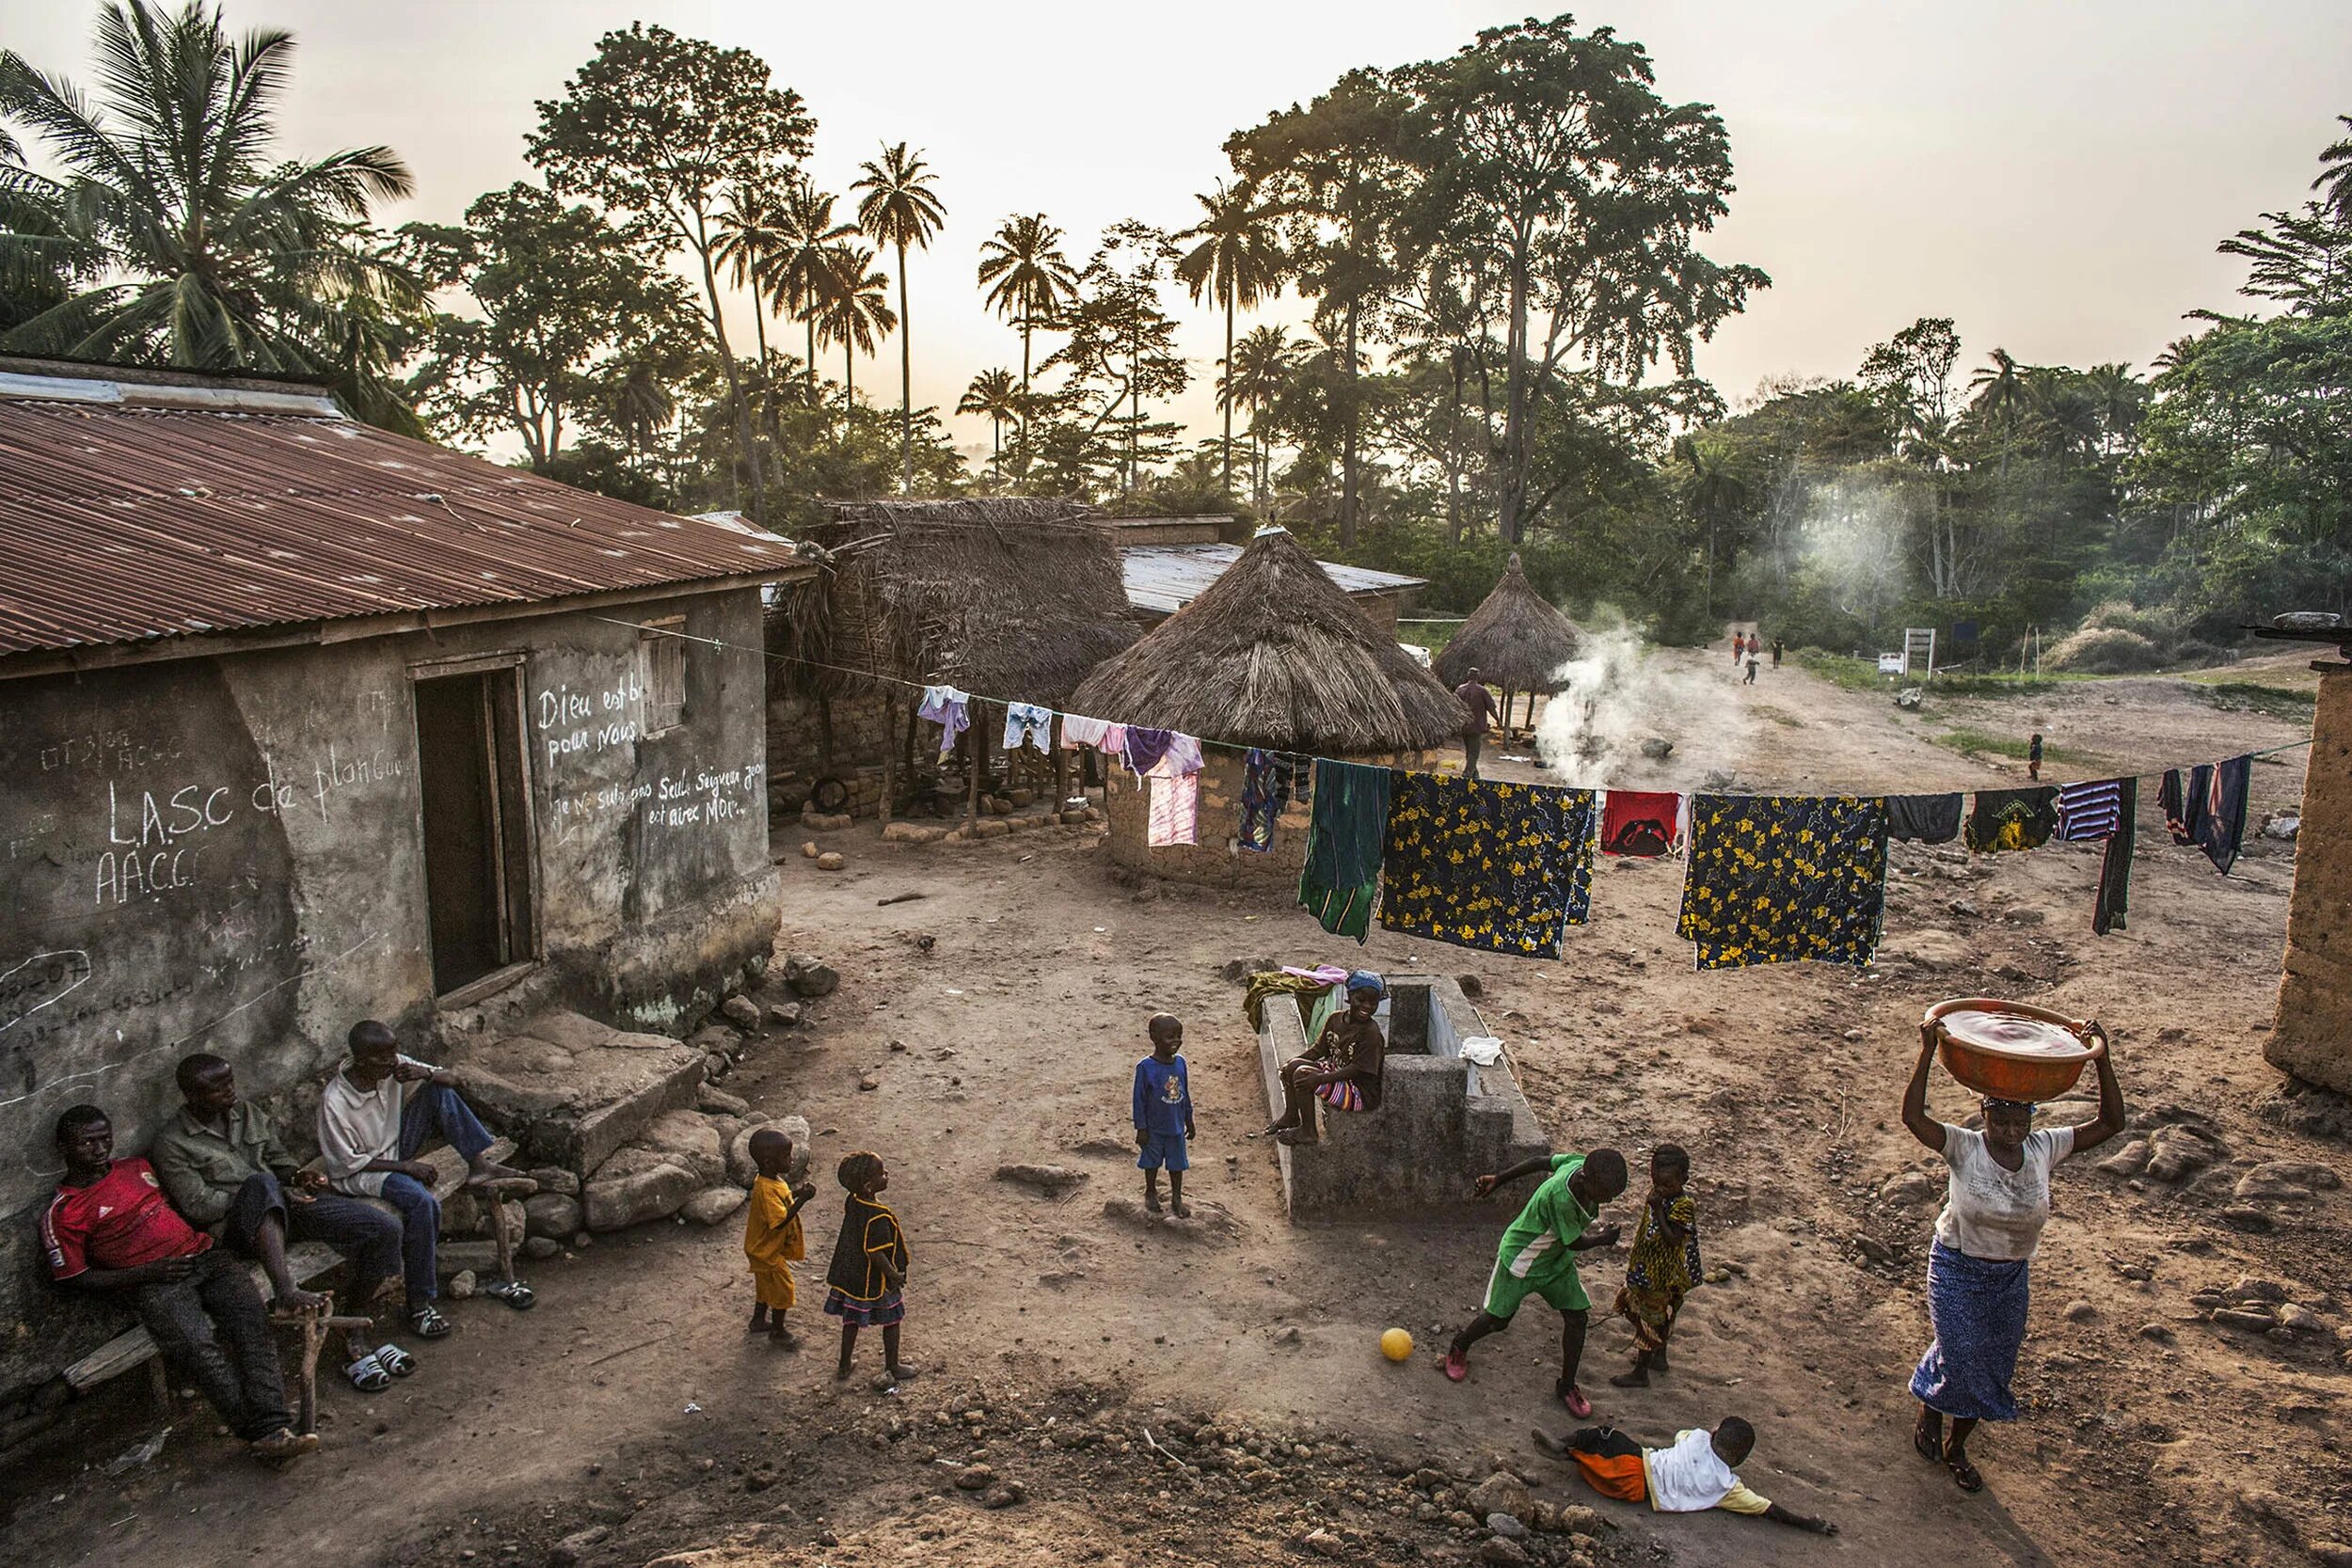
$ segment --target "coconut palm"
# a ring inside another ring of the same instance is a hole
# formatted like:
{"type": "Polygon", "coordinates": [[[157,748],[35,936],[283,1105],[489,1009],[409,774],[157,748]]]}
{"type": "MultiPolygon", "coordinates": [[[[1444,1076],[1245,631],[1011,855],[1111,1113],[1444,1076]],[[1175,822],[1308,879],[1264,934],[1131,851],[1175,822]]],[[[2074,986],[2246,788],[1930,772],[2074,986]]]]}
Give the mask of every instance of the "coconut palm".
{"type": "Polygon", "coordinates": [[[254,370],[335,377],[356,414],[399,429],[421,428],[384,371],[405,321],[424,304],[419,280],[389,259],[366,224],[373,203],[409,195],[412,180],[401,159],[380,145],[347,150],[315,161],[284,160],[275,148],[275,109],[288,84],[294,40],[283,30],[256,30],[232,42],[216,9],[194,2],[170,16],[139,0],[101,9],[93,40],[101,85],[95,102],[72,84],[38,71],[12,51],[0,51],[0,109],[38,135],[61,172],[50,189],[70,222],[68,233],[0,232],[0,275],[36,267],[66,239],[100,263],[101,281],[84,272],[65,297],[8,330],[0,347],[101,360],[160,362],[208,370],[254,370]]]}
{"type": "Polygon", "coordinates": [[[908,307],[907,254],[910,247],[926,248],[946,216],[922,156],[903,143],[883,146],[881,160],[863,163],[861,177],[850,188],[863,193],[857,208],[858,226],[868,238],[896,248],[899,292],[898,324],[901,339],[902,396],[901,414],[903,472],[902,490],[912,492],[914,478],[911,415],[911,335],[908,307]]]}
{"type": "Polygon", "coordinates": [[[1021,405],[1017,386],[1009,369],[993,368],[976,374],[959,404],[955,412],[990,418],[992,424],[992,465],[1001,460],[1001,430],[1005,421],[1018,420],[1021,405]]]}
{"type": "Polygon", "coordinates": [[[1252,329],[1229,350],[1229,367],[1219,385],[1220,395],[1229,402],[1246,402],[1250,411],[1251,465],[1254,499],[1263,504],[1266,488],[1265,463],[1259,419],[1265,404],[1281,393],[1295,374],[1303,352],[1281,326],[1267,325],[1252,329]]]}
{"type": "Polygon", "coordinates": [[[834,223],[833,215],[836,196],[820,192],[803,177],[789,186],[776,208],[777,238],[770,282],[771,305],[789,318],[803,322],[807,333],[806,402],[813,409],[817,404],[817,348],[818,318],[835,248],[857,233],[854,226],[834,223]]]}
{"type": "Polygon", "coordinates": [[[2030,397],[2027,382],[2029,368],[2023,366],[2003,349],[1996,347],[1991,353],[1988,365],[1975,372],[1971,379],[1975,409],[1982,417],[1999,421],[2004,437],[1999,468],[2004,479],[2008,474],[2010,449],[2017,417],[2029,408],[2030,397]]]}
{"type": "Polygon", "coordinates": [[[875,269],[877,253],[872,247],[844,242],[830,248],[828,265],[821,275],[817,338],[822,343],[842,345],[845,353],[845,419],[854,414],[854,356],[860,352],[872,356],[882,338],[898,325],[887,302],[889,278],[875,269]]]}
{"type": "MultiPolygon", "coordinates": [[[[2352,135],[2332,144],[2321,152],[2322,173],[2313,181],[2312,188],[2321,192],[2321,203],[2340,224],[2352,226],[2352,135]]],[[[2338,116],[2339,120],[2348,131],[2352,131],[2352,116],[2338,116]]]]}
{"type": "Polygon", "coordinates": [[[1018,323],[1023,347],[1020,430],[1026,433],[1032,404],[1030,399],[1032,333],[1037,326],[1051,323],[1061,309],[1075,298],[1078,275],[1061,249],[1063,232],[1041,214],[1009,216],[982,245],[977,279],[989,287],[983,300],[994,311],[1018,323]]]}
{"type": "MultiPolygon", "coordinates": [[[[1279,288],[1285,261],[1273,231],[1274,213],[1259,203],[1254,182],[1244,179],[1230,186],[1220,182],[1214,195],[1196,196],[1205,214],[1201,222],[1172,236],[1177,242],[1199,242],[1177,261],[1176,277],[1185,284],[1195,304],[1212,298],[1223,309],[1225,323],[1225,368],[1230,368],[1233,351],[1235,309],[1253,307],[1279,288]]],[[[1230,498],[1232,425],[1232,399],[1220,395],[1223,409],[1222,470],[1226,493],[1230,498]]]]}
{"type": "Polygon", "coordinates": [[[769,369],[770,356],[765,328],[778,252],[783,243],[783,217],[780,201],[766,188],[732,188],[715,221],[717,236],[712,258],[725,269],[731,285],[739,290],[749,285],[755,307],[755,343],[763,395],[764,421],[773,432],[774,411],[769,369]]]}

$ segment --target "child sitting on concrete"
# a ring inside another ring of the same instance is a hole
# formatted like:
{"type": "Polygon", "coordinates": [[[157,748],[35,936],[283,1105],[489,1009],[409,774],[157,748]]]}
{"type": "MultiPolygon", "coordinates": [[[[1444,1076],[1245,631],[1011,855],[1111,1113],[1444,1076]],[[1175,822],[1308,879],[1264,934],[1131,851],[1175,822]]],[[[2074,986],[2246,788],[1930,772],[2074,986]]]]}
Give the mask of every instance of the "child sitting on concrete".
{"type": "Polygon", "coordinates": [[[785,1315],[796,1303],[796,1281],[789,1263],[805,1258],[805,1242],[801,1212],[817,1192],[813,1181],[792,1186],[789,1180],[795,1148],[787,1134],[763,1127],[751,1134],[748,1148],[758,1173],[752,1185],[743,1244],[755,1287],[756,1302],[750,1318],[749,1332],[769,1334],[771,1344],[787,1351],[799,1349],[800,1339],[787,1327],[785,1315]]]}
{"type": "Polygon", "coordinates": [[[916,1370],[900,1360],[900,1327],[905,1314],[901,1293],[909,1259],[904,1233],[894,1212],[878,1201],[889,1176],[879,1155],[862,1150],[844,1157],[837,1168],[837,1178],[849,1195],[828,1275],[829,1293],[822,1310],[842,1320],[843,1329],[837,1380],[850,1376],[852,1353],[860,1327],[882,1328],[887,1378],[893,1385],[913,1379],[916,1370]]]}
{"type": "Polygon", "coordinates": [[[1662,1144],[1652,1152],[1651,1185],[1638,1223],[1614,1309],[1630,1323],[1635,1338],[1635,1359],[1630,1370],[1609,1380],[1617,1387],[1646,1386],[1651,1373],[1668,1370],[1667,1341],[1683,1298],[1697,1285],[1701,1273],[1694,1200],[1685,1193],[1691,1164],[1689,1154],[1677,1145],[1662,1144]]]}
{"type": "Polygon", "coordinates": [[[1188,1169],[1187,1141],[1195,1135],[1193,1109],[1189,1096],[1187,1068],[1180,1053],[1184,1026],[1175,1016],[1162,1012],[1150,1019],[1148,1031],[1152,1052],[1136,1067],[1132,1096],[1132,1114],[1139,1154],[1137,1164],[1144,1173],[1144,1201],[1147,1211],[1159,1213],[1158,1173],[1164,1166],[1168,1175],[1171,1212],[1176,1218],[1188,1218],[1190,1212],[1183,1200],[1184,1173],[1188,1169]]]}

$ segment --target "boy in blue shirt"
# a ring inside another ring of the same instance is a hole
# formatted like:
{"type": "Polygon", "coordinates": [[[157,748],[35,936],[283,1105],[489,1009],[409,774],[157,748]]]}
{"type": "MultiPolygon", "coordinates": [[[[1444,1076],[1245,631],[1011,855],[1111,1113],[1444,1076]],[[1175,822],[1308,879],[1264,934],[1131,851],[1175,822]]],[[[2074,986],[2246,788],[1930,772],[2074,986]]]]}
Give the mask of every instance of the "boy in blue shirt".
{"type": "Polygon", "coordinates": [[[1154,1014],[1148,1026],[1152,1053],[1136,1064],[1133,1087],[1133,1117],[1139,1154],[1137,1164],[1145,1174],[1144,1206],[1153,1213],[1161,1212],[1157,1174],[1165,1166],[1169,1178],[1171,1213],[1181,1219],[1191,1214],[1182,1196],[1184,1175],[1189,1164],[1185,1142],[1195,1134],[1185,1060],[1178,1053],[1183,1038],[1183,1023],[1171,1014],[1154,1014]]]}

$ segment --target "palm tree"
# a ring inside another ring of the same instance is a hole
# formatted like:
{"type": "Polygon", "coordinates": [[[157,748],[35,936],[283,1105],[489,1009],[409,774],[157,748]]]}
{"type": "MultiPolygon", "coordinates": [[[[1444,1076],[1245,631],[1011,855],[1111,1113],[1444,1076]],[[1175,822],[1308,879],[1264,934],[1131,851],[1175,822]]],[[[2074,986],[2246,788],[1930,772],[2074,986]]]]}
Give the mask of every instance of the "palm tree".
{"type": "Polygon", "coordinates": [[[1973,374],[1970,385],[1976,394],[1975,406],[1982,416],[1998,419],[2004,435],[1999,471],[2005,479],[2008,472],[2010,442],[2017,416],[2028,407],[2027,367],[2021,366],[2005,349],[1996,347],[1992,351],[1988,366],[1973,374]]]}
{"type": "Polygon", "coordinates": [[[2102,428],[2101,446],[2122,450],[2128,448],[2145,400],[2146,385],[2133,373],[2127,363],[2106,363],[2093,366],[2085,375],[2086,384],[2098,401],[2102,428]]]}
{"type": "Polygon", "coordinates": [[[903,142],[883,147],[881,160],[865,162],[851,190],[864,192],[857,208],[858,225],[868,238],[896,248],[900,301],[898,320],[901,337],[903,491],[912,492],[914,476],[911,415],[911,331],[908,311],[907,260],[908,247],[925,248],[943,224],[946,212],[937,197],[923,159],[903,142]]]}
{"type": "Polygon", "coordinates": [[[732,188],[716,219],[717,240],[712,252],[714,260],[726,269],[731,286],[740,289],[749,284],[755,306],[755,342],[763,397],[764,422],[774,432],[774,406],[765,326],[777,256],[783,235],[780,204],[766,189],[732,188]]]}
{"type": "Polygon", "coordinates": [[[854,356],[860,352],[872,356],[881,339],[898,325],[887,303],[888,278],[874,268],[878,254],[869,246],[845,243],[831,247],[829,263],[822,276],[818,337],[822,343],[842,345],[845,352],[845,420],[854,414],[854,356]]]}
{"type": "MultiPolygon", "coordinates": [[[[1205,214],[1201,222],[1172,236],[1173,240],[1200,242],[1177,261],[1176,275],[1186,286],[1195,304],[1212,297],[1223,308],[1225,322],[1225,368],[1230,369],[1233,350],[1235,308],[1251,308],[1279,289],[1285,262],[1272,230],[1272,212],[1258,203],[1254,182],[1243,179],[1230,187],[1220,182],[1214,196],[1196,196],[1205,214]]],[[[1230,498],[1232,423],[1232,398],[1220,397],[1224,418],[1222,447],[1224,486],[1230,498]]]]}
{"type": "Polygon", "coordinates": [[[1060,248],[1063,232],[1041,214],[1008,217],[981,248],[977,280],[990,286],[983,301],[993,309],[1018,322],[1023,346],[1020,431],[1025,436],[1031,410],[1030,394],[1032,333],[1036,326],[1053,322],[1058,310],[1075,298],[1078,274],[1060,248]]]}
{"type": "MultiPolygon", "coordinates": [[[[381,145],[351,149],[313,161],[284,161],[274,147],[276,112],[290,74],[294,40],[283,30],[256,30],[232,42],[215,11],[194,0],[174,16],[132,0],[99,11],[94,44],[101,87],[94,103],[73,85],[39,71],[12,51],[0,51],[0,108],[40,135],[62,172],[51,187],[88,259],[103,261],[103,281],[78,277],[65,297],[8,330],[0,347],[92,359],[337,376],[354,412],[381,424],[421,433],[417,420],[385,372],[402,322],[424,305],[419,279],[389,259],[367,223],[373,203],[408,196],[413,182],[402,160],[381,145]]],[[[59,236],[10,227],[0,238],[0,274],[14,274],[56,252],[59,236]]]]}
{"type": "Polygon", "coordinates": [[[1687,493],[1692,509],[1706,522],[1705,605],[1708,615],[1713,614],[1712,579],[1719,523],[1746,506],[1749,497],[1748,485],[1731,465],[1732,451],[1726,444],[1687,436],[1676,442],[1675,451],[1691,470],[1687,493]]]}
{"type": "Polygon", "coordinates": [[[992,465],[1001,460],[1001,431],[1003,422],[1019,418],[1020,402],[1016,385],[1009,370],[995,368],[981,372],[974,377],[957,407],[956,413],[988,417],[992,422],[992,465]]]}
{"type": "Polygon", "coordinates": [[[777,237],[770,285],[775,308],[803,324],[807,331],[806,402],[813,409],[817,404],[817,325],[834,249],[857,233],[853,226],[834,223],[832,212],[837,197],[818,191],[803,177],[788,189],[777,207],[777,237]]]}
{"type": "MultiPolygon", "coordinates": [[[[2322,173],[2313,181],[2312,188],[2321,192],[2321,205],[2330,212],[2338,224],[2352,225],[2352,135],[2332,144],[2321,152],[2322,173]]],[[[2352,131],[2352,116],[2338,116],[2339,120],[2348,131],[2352,131]]]]}
{"type": "Polygon", "coordinates": [[[1282,392],[1295,373],[1303,351],[1279,325],[1255,327],[1229,350],[1229,368],[1217,389],[1227,402],[1241,401],[1249,404],[1253,499],[1263,505],[1266,489],[1263,449],[1260,429],[1260,416],[1266,404],[1282,392]]]}

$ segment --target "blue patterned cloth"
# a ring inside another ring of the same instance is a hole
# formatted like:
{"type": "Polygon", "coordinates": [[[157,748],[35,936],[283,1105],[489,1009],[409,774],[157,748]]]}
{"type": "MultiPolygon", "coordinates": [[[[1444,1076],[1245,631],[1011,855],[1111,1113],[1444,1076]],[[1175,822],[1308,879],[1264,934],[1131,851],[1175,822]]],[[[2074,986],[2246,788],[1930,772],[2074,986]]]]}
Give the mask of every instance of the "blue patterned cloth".
{"type": "Polygon", "coordinates": [[[1389,929],[1479,949],[1528,957],[1558,958],[1566,927],[1588,918],[1595,834],[1595,792],[1419,773],[1400,773],[1392,786],[1384,854],[1380,923],[1389,929]]]}
{"type": "Polygon", "coordinates": [[[2010,1386],[2026,1330],[2029,1299],[2029,1259],[1981,1259],[1937,1243],[1931,1246],[1928,1276],[1930,1313],[1934,1338],[1915,1372],[1909,1388],[1915,1398],[1947,1417],[2007,1421],[2016,1418],[2017,1408],[2010,1386]]]}
{"type": "Polygon", "coordinates": [[[1289,799],[1288,771],[1279,768],[1276,754],[1254,748],[1247,752],[1240,800],[1241,815],[1237,840],[1240,849],[1263,853],[1271,850],[1278,816],[1289,799]]]}
{"type": "Polygon", "coordinates": [[[1888,826],[1884,799],[1838,797],[1745,797],[1701,795],[1692,800],[1689,863],[1678,925],[1679,934],[1695,944],[1697,968],[1711,969],[1803,959],[1867,966],[1881,936],[1888,826]]]}

